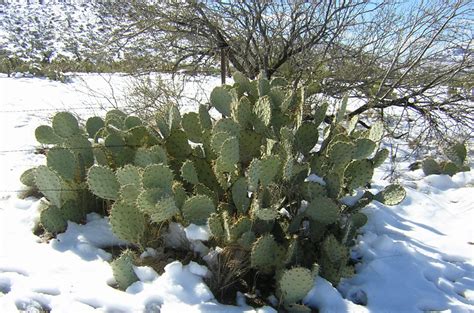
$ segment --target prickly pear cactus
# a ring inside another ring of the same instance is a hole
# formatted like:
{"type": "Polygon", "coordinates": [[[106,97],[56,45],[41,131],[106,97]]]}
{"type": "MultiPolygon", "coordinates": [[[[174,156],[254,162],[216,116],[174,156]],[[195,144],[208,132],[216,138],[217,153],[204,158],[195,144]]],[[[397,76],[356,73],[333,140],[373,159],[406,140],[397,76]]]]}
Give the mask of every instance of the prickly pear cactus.
{"type": "Polygon", "coordinates": [[[111,262],[111,266],[113,271],[113,275],[118,285],[121,290],[125,290],[128,286],[137,281],[138,281],[138,278],[134,271],[133,266],[133,261],[135,257],[133,252],[130,250],[125,250],[120,256],[120,257],[111,262]]]}
{"type": "Polygon", "coordinates": [[[309,291],[310,291],[314,284],[314,278],[310,269],[302,267],[297,267],[284,271],[280,278],[278,282],[278,292],[282,301],[286,304],[290,304],[295,303],[303,299],[309,291]]]}
{"type": "MultiPolygon", "coordinates": [[[[358,211],[374,199],[393,206],[403,200],[405,192],[399,185],[390,185],[375,196],[368,191],[374,170],[383,163],[389,151],[378,147],[384,131],[382,123],[376,123],[368,130],[358,129],[357,117],[348,122],[344,121],[347,101],[343,102],[336,118],[327,118],[328,103],[323,103],[314,107],[314,113],[307,112],[305,100],[315,92],[302,87],[296,90],[282,79],[269,80],[261,77],[251,81],[242,74],[234,73],[234,84],[215,88],[210,95],[210,102],[199,106],[199,110],[181,115],[176,106],[168,105],[160,109],[151,123],[117,110],[110,111],[103,117],[90,117],[83,126],[71,113],[61,112],[53,117],[52,124],[38,127],[35,134],[40,143],[48,146],[47,164],[29,170],[22,175],[21,182],[40,191],[47,198],[40,219],[45,229],[54,234],[65,230],[68,220],[82,221],[87,213],[84,196],[102,204],[101,212],[109,217],[112,231],[136,250],[167,242],[159,236],[175,223],[208,226],[211,237],[202,243],[214,251],[241,250],[243,254],[230,254],[229,264],[241,264],[244,254],[248,260],[245,270],[234,272],[233,281],[245,281],[244,285],[260,287],[277,286],[268,293],[277,294],[286,310],[306,312],[308,308],[299,303],[311,288],[316,275],[321,275],[335,284],[353,272],[349,257],[349,245],[355,241],[358,229],[366,223],[367,217],[358,211]],[[340,199],[361,190],[365,195],[355,204],[349,207],[340,199]],[[223,117],[213,120],[208,112],[215,108],[223,117]]],[[[137,279],[132,264],[134,255],[128,250],[112,263],[115,278],[122,290],[137,279]]],[[[466,159],[460,147],[455,147],[450,154],[450,163],[442,163],[441,170],[452,172],[466,159]]]]}

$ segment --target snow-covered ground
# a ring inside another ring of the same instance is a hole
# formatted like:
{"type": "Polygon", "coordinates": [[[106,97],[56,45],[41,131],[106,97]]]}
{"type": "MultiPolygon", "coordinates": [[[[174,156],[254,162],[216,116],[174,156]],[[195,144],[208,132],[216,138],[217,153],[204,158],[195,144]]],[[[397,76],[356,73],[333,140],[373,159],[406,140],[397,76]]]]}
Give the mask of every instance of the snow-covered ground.
{"type": "MultiPolygon", "coordinates": [[[[119,243],[110,231],[107,219],[93,214],[89,215],[86,225],[69,224],[67,231],[48,243],[43,242],[31,232],[38,218],[38,198],[19,199],[16,192],[22,188],[18,178],[23,170],[45,162],[44,157],[34,153],[35,144],[34,129],[47,121],[56,111],[70,110],[82,118],[103,113],[112,106],[104,97],[94,98],[84,82],[103,95],[111,91],[107,81],[96,75],[82,75],[82,79],[73,78],[71,83],[63,84],[42,79],[0,77],[0,312],[52,310],[59,312],[255,312],[243,303],[239,306],[219,305],[203,281],[206,269],[194,263],[184,266],[178,262],[170,263],[161,276],[148,267],[137,267],[136,272],[140,280],[123,292],[113,288],[113,276],[108,262],[112,257],[104,248],[119,243]]],[[[359,260],[355,276],[340,283],[336,288],[319,276],[313,288],[305,299],[306,303],[322,312],[420,312],[433,311],[474,312],[474,199],[474,172],[468,172],[450,176],[423,176],[420,169],[414,172],[401,171],[401,182],[407,189],[407,198],[398,206],[388,207],[374,201],[363,211],[370,217],[353,251],[353,258],[359,260]]],[[[113,76],[111,81],[119,104],[123,95],[119,92],[129,85],[128,77],[113,76]]],[[[376,171],[372,187],[379,190],[389,182],[383,180],[390,168],[388,163],[376,171]]],[[[259,312],[275,312],[271,307],[258,309],[259,312]]],[[[209,90],[219,82],[215,78],[208,86],[209,90]]],[[[406,169],[408,164],[400,164],[399,169],[406,169]]]]}

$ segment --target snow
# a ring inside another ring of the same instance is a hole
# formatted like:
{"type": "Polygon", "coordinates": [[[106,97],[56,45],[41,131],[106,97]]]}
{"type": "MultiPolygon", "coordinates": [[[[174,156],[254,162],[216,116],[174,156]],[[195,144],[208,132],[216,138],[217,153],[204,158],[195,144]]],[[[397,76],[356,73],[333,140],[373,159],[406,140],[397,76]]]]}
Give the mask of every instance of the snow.
{"type": "MultiPolygon", "coordinates": [[[[66,232],[47,242],[43,241],[32,232],[37,222],[39,201],[35,198],[18,199],[17,192],[21,187],[18,177],[26,168],[45,163],[44,156],[34,153],[35,142],[34,129],[39,125],[47,122],[55,111],[69,109],[83,119],[94,114],[102,115],[112,106],[106,99],[111,87],[101,76],[90,74],[73,78],[66,84],[35,78],[10,78],[0,76],[0,200],[0,312],[15,312],[19,310],[34,312],[43,309],[55,312],[276,312],[270,307],[255,309],[246,305],[241,294],[237,295],[239,306],[231,306],[218,303],[203,279],[208,273],[206,268],[196,263],[184,265],[177,261],[167,264],[161,276],[148,266],[134,267],[139,280],[124,291],[113,288],[114,280],[109,262],[113,256],[105,248],[123,245],[111,232],[108,220],[96,214],[89,214],[85,225],[70,222],[66,232]],[[86,83],[103,96],[97,98],[85,87],[86,83]]],[[[399,206],[389,207],[375,201],[364,209],[369,218],[352,252],[353,259],[357,260],[356,275],[335,287],[321,277],[316,278],[314,287],[303,301],[321,312],[414,312],[435,311],[474,312],[474,231],[471,224],[474,219],[474,172],[459,173],[452,177],[441,175],[424,176],[421,171],[407,172],[407,163],[400,163],[400,183],[406,187],[407,197],[399,206]]],[[[189,239],[196,250],[203,249],[199,244],[209,236],[206,227],[191,225],[186,228],[176,224],[167,239],[177,245],[189,239]]],[[[116,91],[119,108],[129,78],[115,74],[110,80],[116,91]]],[[[383,179],[391,169],[387,163],[375,172],[372,188],[380,190],[389,183],[383,179]]],[[[155,250],[149,249],[142,256],[157,254],[155,250]]],[[[355,195],[345,200],[352,203],[359,195],[355,195]]],[[[321,182],[316,176],[311,179],[321,182]]]]}

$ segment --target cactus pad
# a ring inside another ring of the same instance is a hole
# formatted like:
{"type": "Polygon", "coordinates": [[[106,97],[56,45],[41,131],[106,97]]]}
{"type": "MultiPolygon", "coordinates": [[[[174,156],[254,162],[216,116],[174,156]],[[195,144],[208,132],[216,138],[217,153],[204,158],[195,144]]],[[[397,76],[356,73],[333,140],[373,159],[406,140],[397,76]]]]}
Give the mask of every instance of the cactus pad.
{"type": "Polygon", "coordinates": [[[297,151],[299,151],[305,155],[309,153],[318,141],[318,127],[314,124],[309,122],[305,122],[297,129],[295,136],[295,147],[297,151]]]}
{"type": "Polygon", "coordinates": [[[183,164],[181,168],[181,175],[187,182],[195,185],[199,183],[199,181],[197,173],[192,161],[188,160],[183,163],[183,164]]]}
{"type": "Polygon", "coordinates": [[[29,187],[34,187],[35,185],[36,168],[30,168],[22,173],[20,177],[20,179],[21,183],[29,187]]]}
{"type": "Polygon", "coordinates": [[[369,139],[375,142],[379,142],[382,138],[384,133],[384,128],[383,123],[379,121],[379,122],[374,123],[371,127],[369,131],[369,134],[368,139],[369,139]]]}
{"type": "Polygon", "coordinates": [[[357,160],[353,161],[347,166],[345,170],[344,175],[347,180],[347,185],[350,190],[358,188],[364,186],[369,183],[372,178],[374,169],[371,160],[357,160]]]}
{"type": "Polygon", "coordinates": [[[87,178],[87,182],[90,190],[97,196],[104,199],[115,200],[118,198],[118,194],[120,187],[120,185],[114,173],[110,168],[103,166],[94,166],[89,169],[87,178]]]}
{"type": "Polygon", "coordinates": [[[199,115],[197,113],[193,112],[189,112],[189,113],[184,114],[182,118],[182,126],[186,133],[189,139],[190,140],[196,143],[201,143],[202,141],[202,129],[200,123],[199,115]]]}
{"type": "Polygon", "coordinates": [[[263,235],[255,241],[252,247],[250,259],[251,263],[251,267],[255,268],[260,271],[265,273],[269,273],[283,261],[284,255],[284,249],[277,243],[272,235],[263,235]]]}
{"type": "Polygon", "coordinates": [[[422,169],[425,175],[440,174],[442,170],[440,166],[435,160],[431,158],[426,158],[428,159],[423,160],[422,165],[422,169]]]}
{"type": "Polygon", "coordinates": [[[35,173],[35,183],[38,188],[45,196],[50,202],[53,205],[59,207],[61,206],[63,202],[62,191],[65,187],[64,183],[60,176],[57,173],[46,166],[37,166],[35,173]]]}
{"type": "Polygon", "coordinates": [[[40,222],[46,231],[52,234],[56,234],[65,231],[67,227],[67,222],[64,218],[60,209],[56,206],[43,204],[43,207],[40,213],[40,222]]]}
{"type": "Polygon", "coordinates": [[[324,225],[328,225],[336,222],[339,216],[339,211],[340,211],[338,206],[332,199],[328,198],[320,197],[322,198],[317,198],[312,201],[305,210],[305,214],[313,220],[317,221],[324,225]]]}
{"type": "Polygon", "coordinates": [[[120,185],[127,185],[131,184],[136,186],[139,187],[141,186],[141,169],[135,166],[129,164],[121,168],[117,169],[116,174],[117,179],[120,185]]]}
{"type": "Polygon", "coordinates": [[[54,147],[48,151],[47,156],[47,166],[56,172],[64,179],[69,180],[73,180],[75,176],[77,166],[75,156],[70,150],[62,148],[54,147]]]}
{"type": "Polygon", "coordinates": [[[165,166],[168,162],[167,157],[165,150],[160,146],[156,145],[149,148],[138,148],[135,154],[134,160],[134,164],[140,167],[145,167],[149,165],[154,164],[163,163],[165,166]]]}
{"type": "Polygon", "coordinates": [[[221,87],[215,87],[211,93],[210,97],[210,101],[211,105],[217,109],[223,116],[228,117],[231,115],[231,106],[232,98],[230,94],[225,88],[221,87]]]}
{"type": "Polygon", "coordinates": [[[296,267],[291,269],[284,271],[280,278],[278,282],[278,289],[280,296],[284,303],[291,304],[289,303],[294,303],[303,299],[311,289],[313,287],[314,283],[313,275],[309,269],[301,267],[296,267]]]}
{"type": "Polygon", "coordinates": [[[173,128],[170,134],[165,143],[166,149],[170,155],[176,157],[176,158],[187,157],[192,151],[188,141],[188,138],[185,132],[179,129],[173,128]]]}
{"type": "Polygon", "coordinates": [[[54,131],[52,127],[46,125],[42,125],[38,127],[37,127],[35,131],[35,137],[37,141],[43,144],[58,144],[62,142],[63,138],[59,137],[54,131]]]}
{"type": "Polygon", "coordinates": [[[233,183],[232,188],[232,199],[237,210],[241,213],[246,213],[250,205],[250,200],[248,197],[248,185],[246,180],[242,177],[233,183]]]}
{"type": "Polygon", "coordinates": [[[356,159],[363,159],[368,157],[372,154],[376,147],[376,143],[373,141],[369,139],[364,138],[360,138],[356,140],[355,145],[355,149],[353,157],[356,159]]]}
{"type": "Polygon", "coordinates": [[[89,138],[95,138],[97,133],[99,132],[99,130],[105,126],[103,119],[97,116],[95,116],[87,119],[86,124],[86,129],[89,136],[89,138]]]}
{"type": "Polygon", "coordinates": [[[385,148],[382,149],[376,152],[375,156],[372,159],[373,164],[374,168],[378,167],[383,164],[389,155],[389,150],[385,148]]]}
{"type": "Polygon", "coordinates": [[[458,166],[462,166],[463,165],[465,161],[467,156],[467,152],[466,145],[465,145],[461,143],[455,143],[455,144],[448,146],[444,151],[445,154],[448,159],[458,166]]]}
{"type": "Polygon", "coordinates": [[[67,138],[72,136],[80,132],[77,119],[69,112],[58,112],[53,118],[52,123],[52,127],[55,133],[59,136],[63,138],[67,138]]]}
{"type": "Polygon", "coordinates": [[[145,218],[143,214],[137,210],[136,206],[132,204],[127,202],[118,201],[113,204],[110,214],[110,220],[111,228],[115,235],[122,240],[137,244],[141,242],[143,235],[145,231],[145,218]]]}
{"type": "Polygon", "coordinates": [[[174,176],[172,171],[166,166],[161,164],[153,164],[146,167],[143,172],[142,179],[143,187],[147,189],[160,188],[170,193],[171,193],[172,189],[173,180],[174,176]]]}
{"type": "Polygon", "coordinates": [[[374,199],[380,202],[390,206],[392,205],[396,205],[402,202],[406,196],[406,192],[404,188],[400,185],[396,184],[391,184],[375,195],[374,199]]]}
{"type": "Polygon", "coordinates": [[[139,280],[133,269],[133,261],[135,257],[134,253],[130,250],[127,250],[122,253],[120,257],[114,260],[111,265],[113,271],[113,275],[120,289],[124,290],[133,283],[139,280]]]}
{"type": "Polygon", "coordinates": [[[200,105],[199,108],[199,120],[202,127],[203,128],[207,129],[211,129],[212,127],[212,121],[207,108],[203,105],[200,105]]]}
{"type": "Polygon", "coordinates": [[[184,217],[186,221],[193,224],[202,225],[206,224],[207,220],[211,214],[215,212],[215,208],[214,204],[210,198],[204,195],[196,195],[186,200],[183,206],[182,211],[184,217]]]}

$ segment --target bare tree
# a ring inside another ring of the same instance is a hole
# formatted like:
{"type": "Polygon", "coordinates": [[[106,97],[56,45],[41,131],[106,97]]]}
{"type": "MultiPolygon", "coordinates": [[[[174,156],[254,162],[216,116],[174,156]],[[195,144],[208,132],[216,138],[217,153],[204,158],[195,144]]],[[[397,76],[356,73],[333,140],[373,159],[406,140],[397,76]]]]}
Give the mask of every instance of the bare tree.
{"type": "Polygon", "coordinates": [[[324,62],[330,69],[320,89],[326,94],[339,96],[346,91],[350,91],[351,95],[358,98],[362,104],[348,114],[349,117],[358,116],[366,112],[377,110],[380,114],[380,118],[387,119],[397,117],[403,119],[414,127],[408,132],[403,133],[396,128],[400,124],[393,120],[391,129],[395,137],[404,136],[411,140],[422,141],[429,138],[442,138],[449,134],[466,139],[474,132],[473,80],[473,25],[474,7],[471,1],[461,0],[450,1],[442,0],[406,2],[401,8],[398,2],[381,8],[378,15],[368,16],[342,40],[336,51],[330,51],[324,62]],[[391,114],[384,114],[388,109],[391,114]]]}
{"type": "Polygon", "coordinates": [[[313,49],[324,49],[330,47],[343,32],[358,21],[358,17],[375,11],[384,3],[375,5],[362,0],[306,1],[299,0],[253,1],[204,1],[188,0],[152,3],[148,1],[135,1],[125,8],[112,5],[117,17],[126,13],[130,22],[117,32],[113,40],[120,40],[126,45],[144,35],[153,41],[153,45],[168,56],[172,55],[176,68],[182,64],[195,65],[204,65],[215,64],[218,56],[224,53],[234,68],[252,78],[261,72],[270,77],[291,60],[304,58],[304,54],[313,49]]]}

